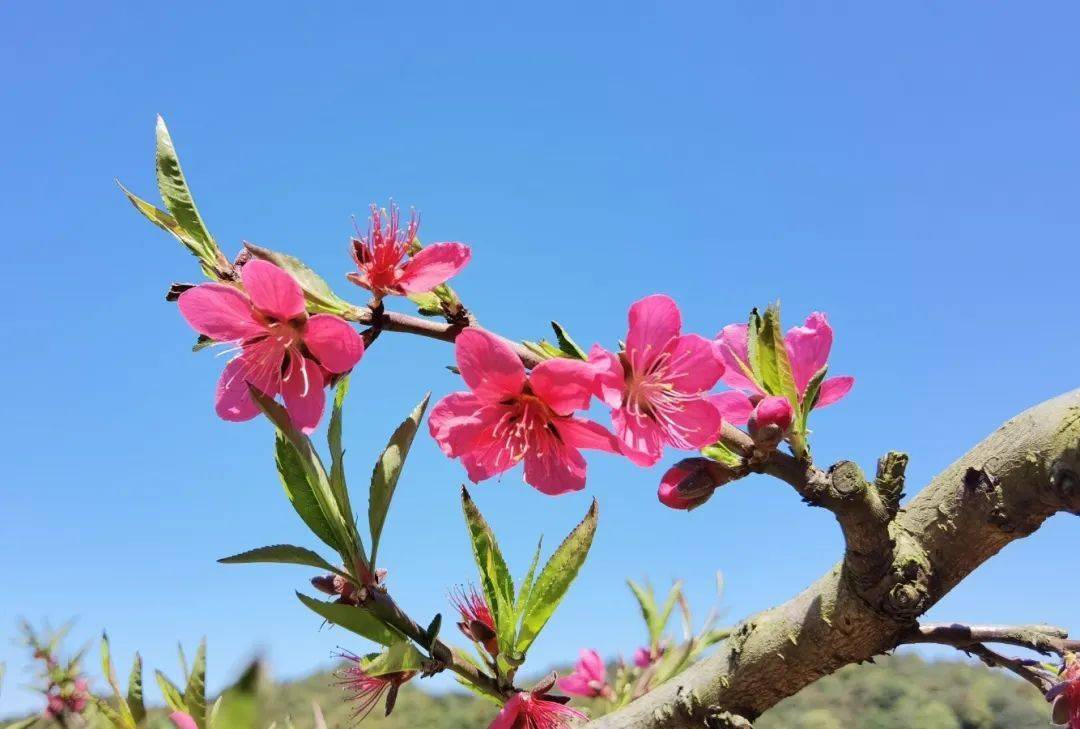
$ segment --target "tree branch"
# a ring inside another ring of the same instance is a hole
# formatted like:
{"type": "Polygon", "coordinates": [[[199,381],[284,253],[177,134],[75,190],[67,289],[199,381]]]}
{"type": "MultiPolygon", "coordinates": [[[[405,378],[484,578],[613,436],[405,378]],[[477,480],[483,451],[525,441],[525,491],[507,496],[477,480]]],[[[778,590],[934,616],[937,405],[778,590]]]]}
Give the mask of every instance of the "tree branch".
{"type": "MultiPolygon", "coordinates": [[[[621,710],[590,723],[590,729],[676,729],[724,726],[717,717],[725,712],[752,720],[784,698],[841,667],[889,651],[912,630],[913,621],[980,565],[1009,543],[1032,533],[1051,515],[1063,511],[1080,514],[1080,394],[1080,389],[1046,402],[1014,418],[932,480],[886,527],[894,543],[891,565],[878,585],[860,595],[840,564],[791,601],[745,620],[714,654],[621,710]]],[[[767,472],[792,476],[791,463],[782,461],[767,472]]],[[[878,491],[882,481],[895,474],[895,461],[879,472],[878,491]]]]}

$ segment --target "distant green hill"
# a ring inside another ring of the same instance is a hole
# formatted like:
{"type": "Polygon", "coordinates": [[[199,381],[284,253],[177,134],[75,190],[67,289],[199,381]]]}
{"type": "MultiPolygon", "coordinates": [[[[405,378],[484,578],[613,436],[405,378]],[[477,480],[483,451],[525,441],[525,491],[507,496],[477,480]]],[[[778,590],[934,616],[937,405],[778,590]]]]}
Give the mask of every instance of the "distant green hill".
{"type": "MultiPolygon", "coordinates": [[[[848,667],[816,683],[770,710],[755,723],[756,729],[1046,729],[1049,725],[1048,706],[1036,690],[1008,675],[976,665],[952,661],[928,662],[916,656],[883,657],[874,664],[848,667]]],[[[404,687],[393,715],[385,719],[378,707],[361,726],[373,729],[485,729],[496,711],[492,704],[464,693],[429,694],[412,686],[404,687]]],[[[302,680],[275,685],[267,693],[266,712],[282,729],[284,717],[291,716],[295,729],[313,729],[312,701],[321,704],[330,729],[352,727],[351,710],[331,673],[319,673],[302,680]]],[[[160,714],[152,719],[151,729],[171,727],[160,714]]]]}

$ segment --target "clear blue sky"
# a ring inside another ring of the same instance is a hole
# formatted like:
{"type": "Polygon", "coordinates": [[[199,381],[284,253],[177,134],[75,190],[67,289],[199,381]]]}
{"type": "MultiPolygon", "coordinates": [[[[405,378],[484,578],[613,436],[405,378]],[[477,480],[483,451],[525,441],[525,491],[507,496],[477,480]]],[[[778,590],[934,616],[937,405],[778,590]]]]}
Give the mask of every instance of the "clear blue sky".
{"type": "MultiPolygon", "coordinates": [[[[1077,385],[1076,246],[1080,234],[1076,8],[1074,4],[638,3],[340,3],[140,3],[11,2],[0,4],[0,188],[6,293],[3,442],[0,658],[20,674],[25,652],[13,643],[16,618],[77,618],[79,638],[108,627],[124,663],[138,647],[150,665],[175,672],[174,643],[208,637],[215,686],[261,648],[283,677],[309,672],[349,638],[326,630],[291,596],[309,577],[303,568],[218,566],[216,558],[275,541],[314,545],[283,497],[273,469],[269,426],[220,422],[210,406],[222,359],[189,352],[193,335],[162,295],[170,282],[199,276],[192,258],[130,209],[112,179],[153,200],[154,114],[166,115],[205,220],[230,255],[244,238],[303,256],[347,294],[349,216],[390,197],[424,212],[424,240],[466,240],[475,256],[456,286],[486,325],[518,339],[542,336],[549,318],[563,322],[580,342],[613,344],[624,335],[627,305],[643,295],[665,291],[680,301],[688,328],[709,335],[773,298],[781,297],[790,324],[813,308],[828,311],[836,330],[832,372],[859,378],[849,399],[815,417],[815,451],[823,462],[852,458],[868,469],[887,448],[911,452],[910,484],[916,487],[1015,412],[1077,385]]],[[[786,599],[826,570],[838,556],[841,540],[829,514],[804,507],[789,488],[759,477],[733,485],[693,514],[669,512],[654,501],[661,467],[648,471],[596,454],[587,492],[553,499],[524,487],[517,473],[473,489],[520,573],[540,531],[554,545],[598,496],[602,523],[590,562],[533,653],[534,668],[573,657],[581,646],[629,654],[642,636],[623,578],[684,579],[701,613],[711,601],[713,570],[725,571],[732,620],[786,599]]],[[[457,505],[463,470],[419,437],[393,509],[384,546],[393,594],[420,617],[447,610],[444,589],[474,574],[457,505]]],[[[1077,520],[1060,516],[977,572],[931,613],[937,619],[1073,623],[1080,586],[1063,572],[1059,555],[1076,550],[1077,520]]],[[[459,387],[447,345],[387,335],[355,373],[345,429],[356,486],[395,424],[429,387],[439,396],[459,387]]],[[[0,715],[39,704],[9,672],[0,715]]]]}

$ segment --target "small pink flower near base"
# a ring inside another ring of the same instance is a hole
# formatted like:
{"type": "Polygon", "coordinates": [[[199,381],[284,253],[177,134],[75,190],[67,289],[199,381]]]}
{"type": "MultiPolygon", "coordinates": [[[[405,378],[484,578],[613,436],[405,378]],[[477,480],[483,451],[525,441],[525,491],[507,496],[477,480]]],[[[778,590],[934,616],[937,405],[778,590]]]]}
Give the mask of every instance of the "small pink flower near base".
{"type": "Polygon", "coordinates": [[[1071,654],[1067,654],[1064,668],[1061,674],[1062,681],[1052,688],[1046,695],[1047,700],[1053,702],[1052,709],[1052,721],[1057,724],[1067,724],[1069,729],[1080,729],[1080,659],[1071,654]]]}
{"type": "Polygon", "coordinates": [[[480,595],[475,586],[470,585],[467,589],[462,587],[456,592],[450,595],[451,602],[458,611],[461,619],[457,624],[460,631],[467,637],[475,642],[483,645],[488,654],[494,657],[499,654],[499,649],[493,617],[484,597],[480,595]]]}
{"type": "Polygon", "coordinates": [[[306,433],[312,432],[320,420],[325,404],[326,371],[332,375],[347,372],[358,363],[364,352],[363,339],[349,324],[339,317],[328,314],[308,316],[302,288],[290,274],[272,263],[257,259],[244,264],[240,273],[244,290],[218,283],[206,283],[187,290],[177,299],[180,312],[196,331],[216,342],[234,343],[241,352],[226,365],[217,387],[215,409],[220,417],[229,421],[246,421],[256,416],[260,410],[249,393],[249,385],[270,397],[282,396],[293,424],[306,433]]]}
{"type": "Polygon", "coordinates": [[[649,667],[658,661],[663,654],[664,649],[661,647],[654,652],[650,646],[641,646],[633,653],[633,662],[636,667],[644,669],[649,667]]]}
{"type": "Polygon", "coordinates": [[[169,719],[176,729],[197,729],[197,725],[194,719],[187,713],[177,711],[169,714],[169,719]]]}
{"type": "Polygon", "coordinates": [[[569,729],[575,721],[587,718],[583,713],[555,701],[546,698],[542,695],[528,692],[520,692],[508,700],[491,724],[488,729],[569,729]]]}
{"type": "Polygon", "coordinates": [[[339,655],[352,663],[338,671],[339,684],[350,694],[348,698],[354,703],[353,718],[359,720],[365,718],[383,696],[387,694],[387,716],[392,711],[399,687],[416,676],[416,671],[405,671],[374,676],[370,675],[363,670],[360,657],[348,652],[344,652],[339,655]]]}
{"type": "Polygon", "coordinates": [[[665,445],[685,450],[696,450],[714,442],[721,427],[721,413],[706,396],[724,373],[724,364],[714,344],[700,335],[681,335],[681,313],[673,300],[665,295],[653,295],[634,303],[629,310],[629,328],[624,351],[617,355],[594,345],[588,359],[598,368],[597,393],[611,408],[615,433],[622,443],[624,453],[635,463],[642,466],[653,466],[661,457],[665,445]]]}
{"type": "Polygon", "coordinates": [[[417,243],[419,218],[413,213],[406,228],[401,231],[399,211],[396,205],[392,205],[385,226],[383,222],[384,212],[372,204],[368,235],[352,240],[352,254],[359,272],[348,274],[349,280],[381,297],[387,295],[405,295],[427,292],[442,284],[462,270],[471,258],[470,247],[458,242],[440,242],[423,247],[410,256],[417,243]]]}
{"type": "MultiPolygon", "coordinates": [[[[735,390],[712,396],[712,400],[722,412],[726,420],[736,425],[746,424],[752,413],[756,402],[767,395],[745,374],[748,369],[748,327],[745,323],[725,326],[718,336],[717,341],[726,366],[722,381],[735,390]]],[[[808,383],[817,372],[827,364],[833,340],[833,332],[824,313],[814,312],[807,317],[804,325],[790,329],[784,339],[800,400],[805,396],[808,383]]],[[[814,408],[821,408],[836,403],[848,394],[854,383],[854,377],[838,376],[826,379],[821,385],[814,408]]]]}
{"type": "Polygon", "coordinates": [[[560,690],[567,694],[589,698],[593,698],[604,695],[612,695],[612,689],[607,685],[606,669],[602,659],[595,650],[583,649],[572,673],[558,680],[557,685],[560,690]]]}
{"type": "Polygon", "coordinates": [[[567,359],[551,359],[538,364],[529,375],[515,352],[505,341],[481,329],[467,327],[456,337],[455,349],[458,368],[470,391],[455,392],[442,399],[431,411],[428,430],[448,457],[460,459],[474,483],[489,479],[524,461],[524,480],[542,493],[556,495],[585,488],[586,463],[579,449],[595,449],[616,453],[620,447],[609,431],[592,421],[572,416],[575,411],[588,408],[596,372],[587,362],[567,359]]]}

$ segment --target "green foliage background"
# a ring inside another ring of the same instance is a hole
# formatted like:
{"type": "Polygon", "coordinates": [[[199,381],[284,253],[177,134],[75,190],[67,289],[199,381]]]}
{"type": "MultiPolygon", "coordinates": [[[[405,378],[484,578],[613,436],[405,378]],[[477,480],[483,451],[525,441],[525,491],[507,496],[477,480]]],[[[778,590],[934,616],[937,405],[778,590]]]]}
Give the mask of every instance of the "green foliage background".
{"type": "MultiPolygon", "coordinates": [[[[816,683],[770,710],[755,723],[755,729],[1044,729],[1049,726],[1049,708],[1037,690],[1007,675],[973,664],[954,661],[929,662],[913,655],[880,658],[874,665],[850,666],[816,683]]],[[[485,729],[496,712],[493,703],[461,693],[429,694],[412,685],[404,687],[392,717],[384,718],[379,707],[360,726],[375,729],[485,729]]],[[[291,716],[295,729],[313,729],[311,702],[319,702],[331,729],[354,726],[349,705],[344,702],[342,690],[330,673],[319,673],[300,681],[275,685],[265,695],[266,716],[277,720],[278,729],[284,729],[284,718],[291,716]]],[[[152,712],[148,729],[172,729],[161,712],[152,712]]]]}

